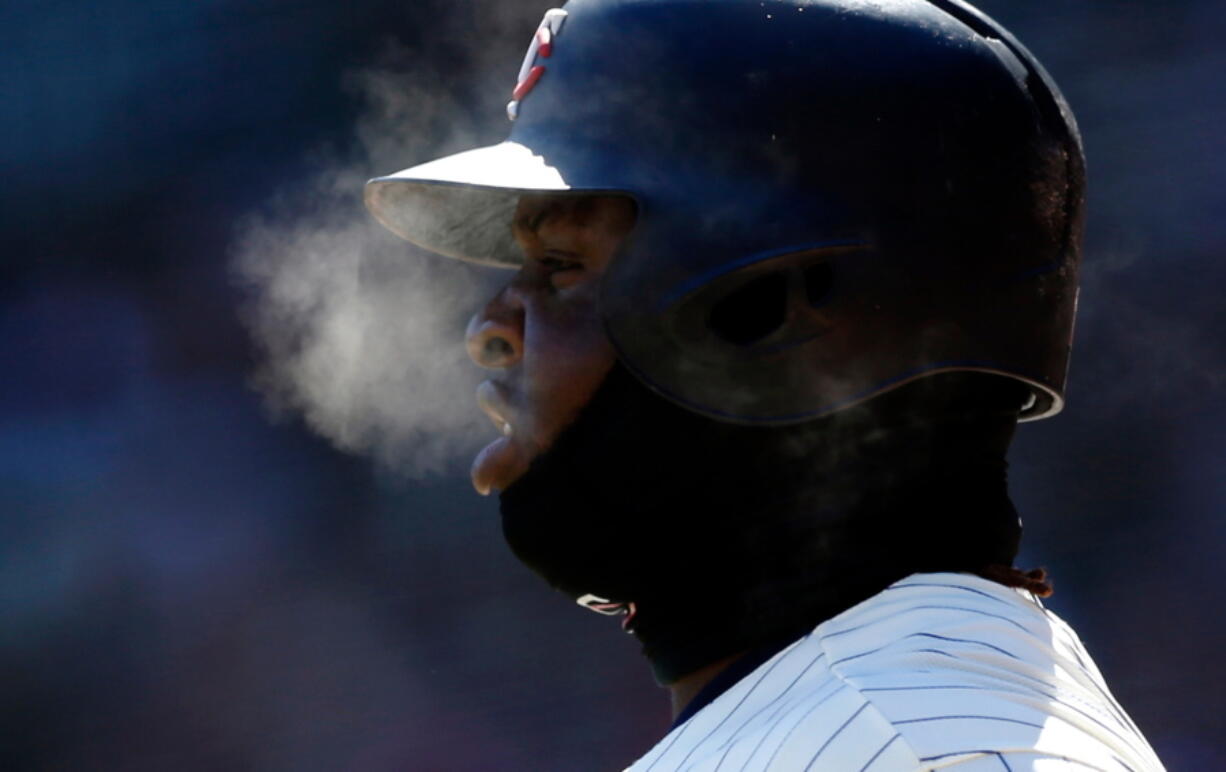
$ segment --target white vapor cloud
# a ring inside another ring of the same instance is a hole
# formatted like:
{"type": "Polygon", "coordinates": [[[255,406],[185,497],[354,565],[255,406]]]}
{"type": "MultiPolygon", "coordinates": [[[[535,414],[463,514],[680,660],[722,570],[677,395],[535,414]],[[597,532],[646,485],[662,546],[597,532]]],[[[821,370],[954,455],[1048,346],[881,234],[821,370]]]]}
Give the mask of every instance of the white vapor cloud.
{"type": "MultiPolygon", "coordinates": [[[[475,407],[474,388],[482,376],[463,351],[463,324],[505,274],[426,254],[382,230],[362,206],[362,185],[368,177],[402,168],[429,157],[478,144],[471,110],[462,109],[435,77],[401,62],[352,74],[346,83],[364,99],[365,108],[355,130],[356,146],[345,157],[321,162],[314,178],[286,193],[240,226],[233,253],[233,269],[249,298],[243,315],[263,357],[252,380],[277,416],[301,415],[307,425],[346,451],[371,455],[384,466],[415,476],[452,470],[493,434],[491,425],[475,407]]],[[[392,50],[383,60],[404,59],[403,50],[392,50]]]]}

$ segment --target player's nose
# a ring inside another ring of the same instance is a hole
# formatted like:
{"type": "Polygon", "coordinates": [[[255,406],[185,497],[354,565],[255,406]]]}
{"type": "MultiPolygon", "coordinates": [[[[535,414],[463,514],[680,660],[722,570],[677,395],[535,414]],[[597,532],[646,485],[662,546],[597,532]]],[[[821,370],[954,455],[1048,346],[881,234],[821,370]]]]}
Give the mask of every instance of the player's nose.
{"type": "Polygon", "coordinates": [[[524,305],[518,289],[513,283],[507,285],[470,319],[466,332],[466,348],[471,359],[479,366],[490,369],[502,369],[510,367],[517,363],[523,356],[524,305]]]}

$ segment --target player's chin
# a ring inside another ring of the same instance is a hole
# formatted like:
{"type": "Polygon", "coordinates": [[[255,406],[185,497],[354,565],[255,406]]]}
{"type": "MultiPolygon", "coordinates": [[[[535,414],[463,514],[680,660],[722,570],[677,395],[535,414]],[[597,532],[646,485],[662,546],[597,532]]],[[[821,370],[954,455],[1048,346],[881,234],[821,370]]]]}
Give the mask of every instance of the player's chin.
{"type": "Polygon", "coordinates": [[[527,470],[534,454],[515,438],[503,436],[496,439],[481,450],[474,459],[470,473],[471,480],[474,488],[478,493],[484,496],[496,491],[504,490],[522,476],[527,470]]]}

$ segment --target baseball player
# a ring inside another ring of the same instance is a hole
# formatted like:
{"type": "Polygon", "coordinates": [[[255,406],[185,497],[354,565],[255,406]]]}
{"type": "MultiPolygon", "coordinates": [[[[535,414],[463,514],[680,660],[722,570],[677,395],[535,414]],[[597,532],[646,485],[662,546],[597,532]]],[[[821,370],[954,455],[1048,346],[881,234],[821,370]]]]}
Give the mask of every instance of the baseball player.
{"type": "Polygon", "coordinates": [[[547,13],[532,39],[507,110],[512,125],[508,141],[432,161],[368,183],[367,206],[391,230],[437,253],[514,270],[503,289],[472,319],[466,341],[473,361],[492,372],[476,396],[502,435],[477,455],[471,477],[481,494],[498,490],[506,539],[523,562],[582,606],[620,618],[673,698],[675,725],[631,770],[1159,770],[1162,765],[1109,690],[1074,632],[1040,603],[1051,591],[1043,572],[1014,568],[1021,526],[1007,494],[1005,455],[1017,423],[1060,412],[1075,308],[1084,176],[1080,138],[1066,103],[1038,62],[1001,26],[960,0],[575,0],[547,13]]]}

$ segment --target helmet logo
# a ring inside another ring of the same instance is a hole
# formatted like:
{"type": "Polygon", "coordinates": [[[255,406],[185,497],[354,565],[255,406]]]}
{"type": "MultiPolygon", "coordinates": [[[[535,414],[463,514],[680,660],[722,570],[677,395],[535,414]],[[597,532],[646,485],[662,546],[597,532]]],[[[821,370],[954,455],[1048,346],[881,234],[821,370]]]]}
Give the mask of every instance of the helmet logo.
{"type": "Polygon", "coordinates": [[[507,117],[513,121],[517,118],[520,102],[534,87],[546,70],[545,64],[537,64],[538,58],[546,59],[551,56],[555,37],[560,31],[567,14],[565,10],[554,8],[546,12],[531,41],[518,75],[517,82],[512,94],[512,99],[507,106],[507,117]]]}

